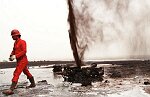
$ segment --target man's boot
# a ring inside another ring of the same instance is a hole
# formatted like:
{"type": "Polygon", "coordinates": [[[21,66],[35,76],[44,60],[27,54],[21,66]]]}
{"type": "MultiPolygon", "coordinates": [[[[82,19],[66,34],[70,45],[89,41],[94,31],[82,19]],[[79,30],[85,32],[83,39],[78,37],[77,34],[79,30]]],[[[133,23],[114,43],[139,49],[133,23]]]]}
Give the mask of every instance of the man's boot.
{"type": "Polygon", "coordinates": [[[34,77],[30,77],[32,78],[29,78],[29,80],[31,84],[25,88],[32,88],[36,86],[35,84],[34,77]]]}
{"type": "Polygon", "coordinates": [[[3,94],[9,95],[14,94],[13,90],[14,90],[17,84],[16,82],[12,82],[10,89],[5,90],[4,89],[3,94]]]}

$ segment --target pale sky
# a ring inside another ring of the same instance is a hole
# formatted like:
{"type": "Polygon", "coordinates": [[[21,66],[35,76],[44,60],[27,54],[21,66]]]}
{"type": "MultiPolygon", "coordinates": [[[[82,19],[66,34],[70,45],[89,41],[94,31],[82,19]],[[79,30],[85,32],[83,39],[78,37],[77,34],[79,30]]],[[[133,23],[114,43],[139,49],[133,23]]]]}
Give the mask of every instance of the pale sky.
{"type": "MultiPolygon", "coordinates": [[[[121,58],[134,58],[134,56],[146,59],[147,57],[149,60],[150,50],[150,37],[149,39],[150,33],[150,1],[148,0],[131,0],[109,0],[109,2],[105,0],[86,0],[83,2],[83,0],[74,0],[74,3],[78,9],[78,12],[82,12],[79,14],[85,16],[84,19],[79,22],[79,27],[86,19],[88,20],[87,14],[91,16],[95,20],[91,22],[88,22],[92,24],[90,24],[82,25],[80,29],[84,28],[83,26],[89,25],[87,29],[83,29],[86,33],[79,33],[85,36],[79,39],[91,39],[98,40],[94,42],[96,43],[91,43],[88,47],[84,54],[85,58],[90,59],[98,59],[121,58]],[[83,3],[87,6],[88,10],[84,11],[82,10],[85,8],[83,3]],[[88,33],[89,31],[92,33],[88,33]],[[100,37],[104,37],[101,39],[100,37]]],[[[14,42],[11,37],[11,30],[18,29],[21,33],[22,39],[26,40],[27,44],[27,55],[29,60],[61,60],[74,60],[70,44],[69,36],[68,32],[69,26],[67,21],[68,15],[68,6],[66,0],[0,0],[0,61],[8,60],[10,54],[13,48],[14,42]]]]}
{"type": "Polygon", "coordinates": [[[29,60],[62,60],[64,59],[71,60],[74,58],[73,57],[70,45],[68,32],[68,24],[67,20],[68,14],[68,8],[66,0],[0,0],[0,61],[7,60],[8,60],[10,54],[12,50],[14,42],[11,37],[11,30],[15,29],[19,30],[22,36],[20,37],[25,40],[26,40],[27,44],[27,55],[29,60]]]}

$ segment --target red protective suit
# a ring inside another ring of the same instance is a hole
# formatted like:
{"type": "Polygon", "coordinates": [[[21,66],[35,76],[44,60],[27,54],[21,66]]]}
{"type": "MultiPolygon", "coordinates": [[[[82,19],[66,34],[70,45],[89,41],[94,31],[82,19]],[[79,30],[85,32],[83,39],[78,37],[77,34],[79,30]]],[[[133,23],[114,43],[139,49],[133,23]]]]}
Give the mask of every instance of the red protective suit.
{"type": "Polygon", "coordinates": [[[26,46],[26,42],[23,40],[19,38],[19,39],[15,41],[13,50],[11,54],[11,55],[15,55],[16,56],[17,64],[16,68],[13,75],[12,81],[14,82],[18,82],[19,77],[22,72],[23,70],[23,72],[27,77],[28,79],[32,77],[32,76],[27,67],[28,63],[28,60],[26,54],[27,51],[26,46]]]}

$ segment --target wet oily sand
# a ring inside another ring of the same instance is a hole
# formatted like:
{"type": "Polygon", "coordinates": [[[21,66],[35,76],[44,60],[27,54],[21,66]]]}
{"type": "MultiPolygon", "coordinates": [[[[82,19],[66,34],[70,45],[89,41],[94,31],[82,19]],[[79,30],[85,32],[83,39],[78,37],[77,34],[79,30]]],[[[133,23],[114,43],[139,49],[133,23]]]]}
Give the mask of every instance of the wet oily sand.
{"type": "MultiPolygon", "coordinates": [[[[136,78],[130,79],[132,78],[126,79],[121,78],[117,79],[107,79],[102,82],[98,82],[92,83],[92,86],[87,86],[85,87],[78,83],[74,83],[62,82],[62,83],[55,86],[51,84],[47,84],[46,80],[43,80],[37,83],[35,88],[27,89],[25,88],[27,84],[21,83],[19,84],[17,89],[14,90],[15,94],[11,95],[11,97],[99,97],[97,96],[105,97],[109,97],[108,95],[124,92],[134,89],[134,87],[138,87],[136,86],[143,88],[143,89],[145,92],[146,93],[150,93],[150,86],[144,85],[143,84],[143,80],[142,82],[140,78],[136,78]],[[141,81],[140,83],[138,82],[141,81]]],[[[4,86],[1,86],[1,88],[0,92],[2,92],[2,87],[4,90],[4,88],[6,89],[10,86],[8,85],[4,86]]],[[[1,97],[5,97],[5,95],[1,94],[1,97]]]]}
{"type": "MultiPolygon", "coordinates": [[[[45,82],[39,82],[37,83],[35,88],[26,89],[27,83],[18,83],[20,84],[16,87],[18,88],[14,90],[14,94],[10,96],[13,97],[21,97],[19,96],[24,97],[36,97],[42,95],[48,94],[53,91],[50,89],[53,89],[54,86],[50,84],[48,84],[45,82]]],[[[1,86],[1,88],[0,92],[2,93],[2,91],[9,88],[11,86],[9,85],[4,85],[6,86],[1,86]]],[[[6,95],[1,94],[1,96],[0,97],[2,97],[2,95],[4,96],[6,96],[6,95]]]]}
{"type": "MultiPolygon", "coordinates": [[[[139,76],[135,75],[134,77],[130,78],[111,78],[105,74],[104,79],[102,82],[93,82],[91,86],[81,86],[81,84],[80,83],[76,83],[64,82],[62,77],[60,74],[59,77],[54,77],[54,75],[51,68],[31,68],[30,71],[34,73],[34,76],[36,80],[36,87],[34,88],[28,89],[24,88],[29,84],[25,78],[24,80],[24,75],[20,76],[20,81],[18,84],[18,88],[14,90],[15,93],[9,97],[137,97],[137,96],[138,95],[142,95],[138,97],[148,97],[150,96],[149,91],[149,85],[150,81],[148,78],[148,77],[139,76]],[[144,96],[147,95],[149,96],[144,96]]],[[[3,95],[2,92],[4,89],[8,89],[10,86],[10,85],[9,80],[7,83],[6,81],[11,79],[6,75],[10,75],[12,69],[6,69],[1,71],[5,73],[3,73],[2,72],[1,77],[6,76],[6,79],[1,79],[0,92],[0,97],[6,97],[8,96],[3,95]]]]}

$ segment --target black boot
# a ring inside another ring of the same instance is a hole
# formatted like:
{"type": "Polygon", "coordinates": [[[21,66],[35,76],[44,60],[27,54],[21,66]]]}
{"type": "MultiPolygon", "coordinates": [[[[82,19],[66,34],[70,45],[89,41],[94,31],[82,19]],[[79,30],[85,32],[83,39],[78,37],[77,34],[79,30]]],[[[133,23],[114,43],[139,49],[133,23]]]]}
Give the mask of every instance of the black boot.
{"type": "Polygon", "coordinates": [[[34,77],[30,77],[32,78],[29,78],[29,80],[31,84],[25,88],[32,88],[36,86],[35,84],[34,77]]]}
{"type": "Polygon", "coordinates": [[[16,82],[12,82],[10,89],[5,90],[4,89],[3,94],[9,95],[14,94],[13,90],[14,90],[17,84],[16,82]]]}

